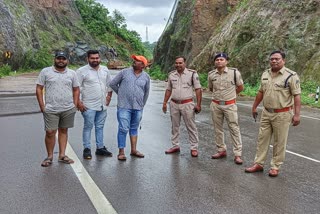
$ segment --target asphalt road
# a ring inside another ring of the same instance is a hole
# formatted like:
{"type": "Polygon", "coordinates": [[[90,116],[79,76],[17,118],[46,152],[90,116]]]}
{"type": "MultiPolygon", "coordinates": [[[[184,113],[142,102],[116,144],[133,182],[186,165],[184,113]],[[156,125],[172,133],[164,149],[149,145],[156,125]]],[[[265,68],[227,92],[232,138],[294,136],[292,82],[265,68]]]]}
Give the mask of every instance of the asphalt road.
{"type": "Polygon", "coordinates": [[[240,166],[234,164],[229,134],[227,131],[228,158],[220,160],[209,159],[215,153],[212,124],[209,109],[210,97],[205,98],[203,102],[203,111],[196,116],[200,142],[198,158],[191,158],[185,127],[181,128],[182,149],[180,154],[165,155],[164,151],[171,146],[170,141],[171,126],[169,114],[163,114],[161,109],[164,92],[164,82],[153,81],[151,94],[144,112],[139,138],[138,149],[146,155],[144,159],[129,157],[129,149],[126,150],[127,162],[119,162],[116,157],[117,151],[117,142],[116,99],[113,97],[105,127],[105,144],[115,155],[110,158],[102,158],[94,155],[92,160],[83,160],[81,136],[83,119],[78,112],[76,116],[75,127],[69,131],[69,154],[75,153],[78,159],[75,166],[65,165],[57,162],[57,152],[52,166],[44,169],[39,165],[45,157],[44,135],[42,115],[38,113],[19,115],[9,114],[11,109],[14,114],[23,107],[31,113],[38,110],[35,97],[0,97],[0,110],[9,109],[0,119],[0,147],[2,156],[0,167],[0,213],[110,213],[114,212],[127,214],[138,213],[320,213],[320,149],[319,138],[320,116],[318,111],[304,109],[301,125],[290,129],[286,160],[277,178],[271,178],[267,175],[271,154],[267,160],[266,170],[262,173],[248,174],[244,173],[244,168],[252,163],[255,153],[259,122],[254,122],[250,115],[251,101],[238,101],[241,131],[242,135],[244,164],[240,166]],[[105,203],[111,210],[96,211],[105,203]],[[86,171],[92,180],[85,179],[86,171]],[[76,167],[83,167],[81,171],[76,167]],[[93,189],[97,187],[99,191],[93,189]]]}

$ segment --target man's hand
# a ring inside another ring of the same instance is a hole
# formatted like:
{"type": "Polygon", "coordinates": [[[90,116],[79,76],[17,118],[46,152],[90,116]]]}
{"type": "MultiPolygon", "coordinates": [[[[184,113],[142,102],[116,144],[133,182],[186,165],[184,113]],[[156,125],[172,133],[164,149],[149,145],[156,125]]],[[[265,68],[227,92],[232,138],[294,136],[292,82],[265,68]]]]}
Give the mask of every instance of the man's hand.
{"type": "Polygon", "coordinates": [[[110,106],[109,105],[111,101],[111,96],[108,95],[106,98],[106,106],[110,106]]]}
{"type": "Polygon", "coordinates": [[[163,113],[167,113],[167,103],[165,102],[164,101],[162,109],[163,113]]]}
{"type": "Polygon", "coordinates": [[[79,102],[77,107],[79,111],[83,112],[87,110],[83,103],[80,101],[79,102]]]}
{"type": "Polygon", "coordinates": [[[295,126],[296,126],[300,124],[300,116],[298,115],[294,115],[292,119],[292,125],[295,126]]]}
{"type": "Polygon", "coordinates": [[[40,106],[40,110],[43,114],[45,111],[45,106],[43,105],[40,106]]]}
{"type": "Polygon", "coordinates": [[[196,114],[200,113],[201,111],[201,106],[198,105],[194,107],[194,110],[196,114]]]}
{"type": "Polygon", "coordinates": [[[255,110],[253,110],[252,113],[252,115],[256,123],[256,121],[258,116],[258,112],[255,110]]]}

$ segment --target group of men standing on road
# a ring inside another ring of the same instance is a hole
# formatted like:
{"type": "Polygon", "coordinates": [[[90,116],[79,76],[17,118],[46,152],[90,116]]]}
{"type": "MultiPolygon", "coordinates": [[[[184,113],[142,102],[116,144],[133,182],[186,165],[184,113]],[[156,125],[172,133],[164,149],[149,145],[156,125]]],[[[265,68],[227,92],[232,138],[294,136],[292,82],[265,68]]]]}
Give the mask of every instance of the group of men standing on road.
{"type": "MultiPolygon", "coordinates": [[[[150,87],[150,76],[142,70],[148,65],[145,57],[132,55],[133,63],[132,67],[122,70],[111,80],[110,73],[105,66],[100,65],[100,56],[98,51],[92,50],[87,53],[88,65],[79,68],[76,72],[67,68],[68,61],[65,52],[57,52],[54,61],[54,66],[43,69],[38,77],[36,92],[40,108],[43,113],[46,133],[45,140],[48,155],[41,165],[45,167],[52,164],[55,135],[58,129],[59,155],[58,161],[69,164],[74,162],[65,153],[67,142],[67,129],[73,127],[74,116],[76,109],[80,110],[84,119],[83,136],[83,158],[92,159],[90,142],[91,136],[91,131],[95,126],[96,146],[96,155],[113,156],[103,144],[103,129],[107,114],[106,109],[110,102],[113,91],[118,94],[117,118],[118,122],[118,160],[126,160],[124,149],[126,145],[126,136],[129,131],[131,146],[131,155],[136,157],[143,158],[143,154],[137,150],[137,142],[138,128],[149,93],[150,87]],[[43,99],[43,88],[45,88],[45,95],[46,103],[43,99]]],[[[280,51],[275,51],[270,54],[270,68],[264,72],[261,78],[261,85],[252,108],[252,114],[255,120],[257,116],[257,106],[263,101],[263,108],[257,146],[257,151],[253,166],[246,168],[245,172],[249,173],[262,171],[272,137],[274,138],[273,153],[269,175],[274,177],[278,175],[280,167],[284,160],[290,122],[295,126],[300,123],[300,83],[298,75],[284,66],[285,62],[285,54],[280,51]]],[[[242,164],[242,142],[238,119],[236,100],[237,95],[244,89],[242,77],[238,69],[226,67],[229,59],[226,53],[218,53],[213,58],[215,69],[208,73],[208,88],[212,93],[212,101],[210,106],[214,130],[214,138],[218,153],[212,155],[212,159],[220,159],[227,156],[227,147],[224,141],[223,121],[225,117],[229,129],[233,146],[234,160],[235,164],[242,164]]],[[[198,74],[195,70],[186,68],[186,60],[182,55],[175,58],[175,70],[169,73],[162,110],[167,113],[167,104],[170,98],[170,113],[172,125],[171,147],[164,153],[169,154],[180,152],[179,137],[180,122],[182,117],[188,131],[191,157],[197,157],[199,139],[194,115],[201,112],[202,91],[198,74]],[[196,96],[196,104],[193,99],[194,91],[196,96]]]]}
{"type": "Polygon", "coordinates": [[[107,107],[110,103],[113,91],[118,94],[118,103],[117,116],[119,125],[118,130],[118,134],[119,160],[126,160],[124,153],[127,132],[129,132],[131,144],[131,155],[137,157],[142,158],[145,156],[137,150],[137,142],[138,128],[142,115],[143,108],[146,103],[149,94],[150,86],[150,79],[148,74],[142,70],[148,65],[146,57],[133,55],[131,56],[134,61],[131,68],[125,69],[118,73],[116,77],[111,81],[110,71],[106,67],[101,65],[100,55],[97,50],[88,50],[87,57],[88,64],[75,71],[67,68],[68,60],[66,53],[62,52],[56,52],[54,59],[54,65],[43,69],[40,73],[37,81],[36,92],[37,97],[40,108],[43,115],[46,133],[45,136],[45,143],[47,150],[47,156],[40,166],[46,167],[51,165],[53,160],[53,152],[56,140],[55,136],[58,129],[59,156],[58,161],[63,163],[70,164],[75,162],[65,154],[67,144],[68,132],[68,128],[73,128],[75,115],[77,108],[81,113],[84,119],[83,132],[83,157],[86,159],[91,159],[91,130],[95,127],[96,149],[95,155],[112,156],[112,154],[105,146],[103,140],[103,131],[105,122],[107,115],[107,107]]]}
{"type": "MultiPolygon", "coordinates": [[[[301,106],[300,97],[301,92],[300,85],[300,81],[297,73],[285,67],[285,54],[280,51],[274,51],[269,56],[270,68],[264,72],[261,78],[261,84],[252,108],[252,115],[256,121],[257,113],[257,106],[263,101],[263,108],[258,138],[257,149],[256,155],[253,166],[246,168],[245,172],[250,173],[262,171],[271,142],[272,136],[274,140],[273,145],[273,155],[269,172],[269,176],[274,177],[278,176],[279,170],[284,161],[289,127],[291,123],[296,127],[300,122],[300,110],[301,106]]],[[[225,117],[229,130],[233,146],[234,162],[240,165],[243,163],[242,156],[242,142],[238,119],[236,100],[237,95],[244,90],[243,81],[240,72],[235,68],[226,67],[229,59],[226,53],[218,53],[213,58],[215,69],[208,73],[208,88],[212,93],[212,101],[210,105],[211,112],[214,130],[214,139],[217,149],[217,153],[212,155],[212,159],[219,159],[227,157],[227,147],[224,141],[224,136],[223,123],[225,117]]],[[[184,57],[177,57],[175,61],[176,70],[169,73],[167,88],[165,94],[162,110],[165,114],[167,110],[167,103],[171,96],[170,108],[172,125],[172,147],[165,151],[166,155],[180,152],[180,148],[178,139],[181,116],[184,120],[188,132],[191,154],[192,157],[198,157],[198,143],[199,141],[197,129],[195,123],[195,114],[201,112],[201,97],[202,95],[199,77],[196,71],[186,68],[186,61],[184,57]],[[193,103],[193,92],[192,88],[194,88],[196,96],[197,104],[193,103]]]]}

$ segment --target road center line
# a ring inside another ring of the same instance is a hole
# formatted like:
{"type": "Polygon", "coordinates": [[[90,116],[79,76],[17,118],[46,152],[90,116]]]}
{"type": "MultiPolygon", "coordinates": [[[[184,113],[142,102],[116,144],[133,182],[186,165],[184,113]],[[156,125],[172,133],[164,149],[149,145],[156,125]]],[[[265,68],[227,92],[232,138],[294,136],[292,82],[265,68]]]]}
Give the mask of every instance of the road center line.
{"type": "Polygon", "coordinates": [[[77,156],[69,143],[68,142],[66,152],[69,157],[75,161],[75,163],[71,164],[72,168],[89,198],[93,204],[98,214],[117,214],[116,210],[115,210],[99,188],[95,183],[86,170],[77,156]]]}

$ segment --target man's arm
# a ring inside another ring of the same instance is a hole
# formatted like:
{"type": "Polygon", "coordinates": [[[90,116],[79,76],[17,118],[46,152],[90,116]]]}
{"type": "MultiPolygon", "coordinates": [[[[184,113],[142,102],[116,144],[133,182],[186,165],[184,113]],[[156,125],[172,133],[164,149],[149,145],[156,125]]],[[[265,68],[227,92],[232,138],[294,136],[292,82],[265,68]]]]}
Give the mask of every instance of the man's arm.
{"type": "Polygon", "coordinates": [[[300,124],[300,115],[301,103],[301,99],[300,94],[296,94],[298,95],[294,95],[294,115],[292,119],[292,122],[293,126],[296,126],[300,124]]]}
{"type": "Polygon", "coordinates": [[[123,76],[123,71],[120,72],[111,80],[109,84],[110,88],[112,88],[113,91],[118,94],[119,84],[120,86],[123,76]]]}
{"type": "Polygon", "coordinates": [[[237,95],[244,90],[244,85],[243,84],[236,87],[236,93],[237,95]]]}
{"type": "Polygon", "coordinates": [[[209,91],[213,92],[213,86],[209,73],[208,75],[207,81],[208,83],[208,87],[209,91]]]}
{"type": "Polygon", "coordinates": [[[202,94],[202,89],[200,88],[196,89],[195,90],[196,97],[197,103],[197,104],[194,109],[196,113],[200,113],[201,111],[202,94]]]}
{"type": "Polygon", "coordinates": [[[79,99],[80,92],[80,88],[78,87],[73,87],[73,100],[75,107],[78,107],[78,103],[80,98],[79,99]]]}
{"type": "Polygon", "coordinates": [[[163,104],[163,105],[162,109],[165,114],[167,111],[167,103],[170,97],[171,97],[172,91],[171,91],[167,89],[165,93],[163,104]]]}
{"type": "Polygon", "coordinates": [[[144,98],[143,99],[144,105],[145,105],[149,96],[150,88],[150,79],[148,79],[145,89],[144,98]]]}
{"type": "Polygon", "coordinates": [[[256,120],[257,114],[258,116],[257,109],[258,105],[260,104],[263,99],[263,92],[259,91],[258,92],[256,96],[255,100],[252,107],[252,115],[255,120],[256,120]]]}
{"type": "Polygon", "coordinates": [[[106,106],[110,106],[109,105],[111,101],[112,95],[112,91],[110,91],[107,93],[106,100],[106,106]]]}
{"type": "Polygon", "coordinates": [[[43,90],[44,86],[37,84],[36,87],[36,95],[40,109],[41,112],[44,112],[45,110],[45,106],[43,98],[43,90]]]}

